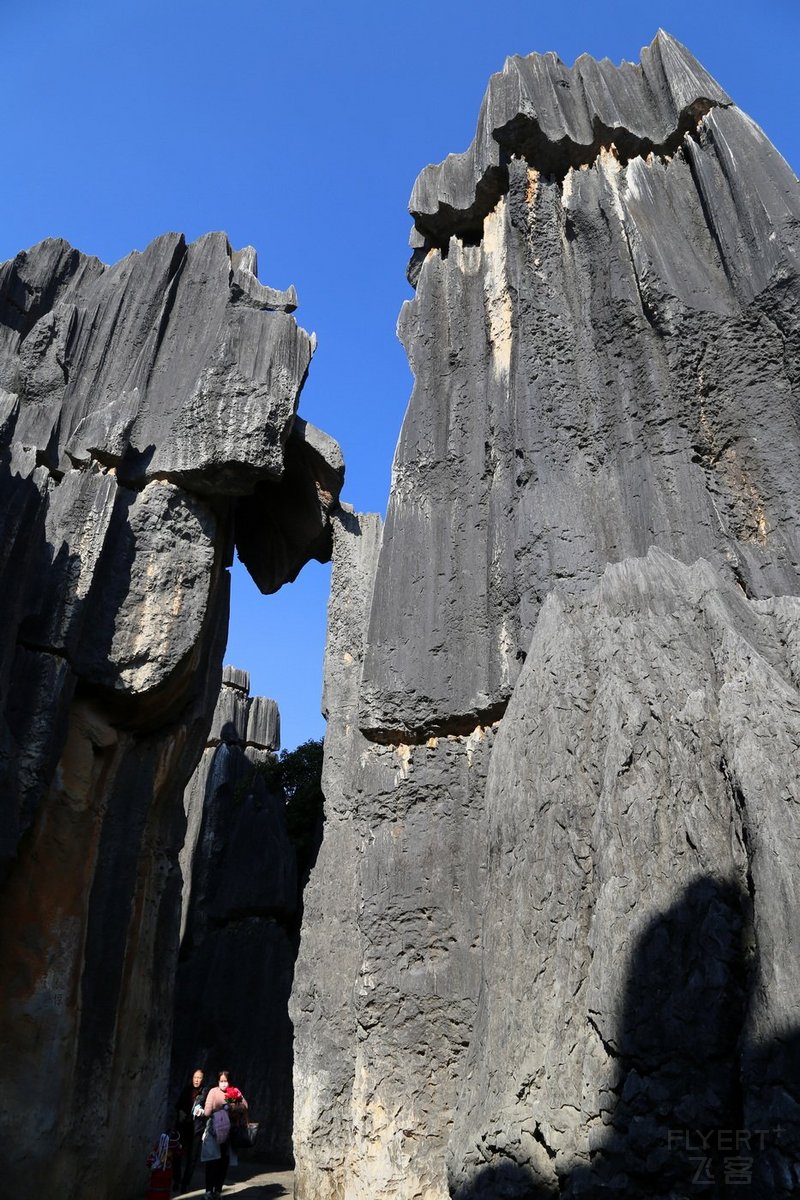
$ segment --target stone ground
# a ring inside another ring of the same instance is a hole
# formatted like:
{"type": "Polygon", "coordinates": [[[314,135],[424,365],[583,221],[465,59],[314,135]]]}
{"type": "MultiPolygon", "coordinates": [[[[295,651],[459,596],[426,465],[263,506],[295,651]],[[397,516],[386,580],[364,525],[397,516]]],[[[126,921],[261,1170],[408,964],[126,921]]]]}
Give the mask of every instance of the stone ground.
{"type": "MultiPolygon", "coordinates": [[[[267,1164],[255,1162],[241,1162],[236,1166],[230,1168],[222,1195],[223,1199],[229,1196],[236,1196],[238,1200],[292,1200],[294,1193],[292,1171],[278,1168],[271,1168],[267,1164]]],[[[202,1167],[198,1167],[193,1178],[193,1187],[191,1191],[174,1193],[174,1197],[181,1196],[182,1200],[199,1200],[204,1194],[202,1167]]]]}

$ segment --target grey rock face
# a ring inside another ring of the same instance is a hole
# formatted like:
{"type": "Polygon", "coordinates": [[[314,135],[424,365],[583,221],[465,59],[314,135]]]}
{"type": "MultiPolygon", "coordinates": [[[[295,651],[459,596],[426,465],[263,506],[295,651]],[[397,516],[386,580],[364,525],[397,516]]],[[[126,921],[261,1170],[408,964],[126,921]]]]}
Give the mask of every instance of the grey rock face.
{"type": "MultiPolygon", "coordinates": [[[[507,190],[484,220],[480,245],[469,245],[457,216],[421,271],[415,300],[404,306],[400,326],[416,381],[398,450],[364,676],[364,724],[378,735],[388,729],[422,735],[463,714],[464,727],[507,702],[545,595],[562,578],[569,588],[591,587],[607,562],[645,554],[652,543],[687,561],[704,555],[758,596],[798,590],[797,499],[792,482],[797,443],[791,380],[782,352],[794,329],[794,227],[800,202],[793,174],[755,126],[734,107],[712,107],[669,152],[625,157],[617,129],[589,164],[553,175],[524,141],[508,149],[507,190]],[[418,548],[424,538],[436,568],[420,572],[418,548]],[[449,599],[463,578],[471,581],[465,600],[454,607],[449,599]]],[[[660,35],[639,71],[645,87],[657,48],[674,44],[660,35]]],[[[564,70],[547,58],[529,69],[537,76],[564,70]]],[[[618,73],[620,97],[628,94],[628,70],[618,73]]],[[[573,94],[550,81],[550,94],[573,94]]],[[[653,127],[651,142],[663,142],[662,129],[653,127]]]]}
{"type": "Polygon", "coordinates": [[[243,692],[249,694],[250,690],[250,676],[248,671],[228,665],[223,667],[222,674],[222,683],[243,692]]]}
{"type": "MultiPolygon", "coordinates": [[[[578,1195],[669,1196],[686,1190],[690,1133],[781,1128],[755,1155],[754,1196],[790,1195],[798,1185],[794,1102],[800,1017],[787,924],[798,918],[793,848],[798,786],[796,615],[800,585],[798,532],[797,237],[800,196],[794,175],[758,129],[680,45],[661,32],[636,67],[580,60],[569,70],[552,55],[510,60],[490,84],[471,149],[421,173],[412,197],[415,299],[405,305],[399,323],[415,381],[394,464],[391,498],[374,578],[365,641],[350,633],[357,680],[329,676],[328,709],[350,711],[351,750],[340,760],[341,730],[329,731],[325,793],[343,807],[328,851],[340,865],[354,857],[350,880],[318,906],[347,928],[344,978],[325,985],[326,1049],[308,1048],[322,1026],[312,997],[331,960],[307,924],[298,965],[296,1094],[305,1086],[308,1106],[296,1135],[298,1200],[578,1195]],[[349,1115],[332,1119],[333,1095],[349,1115]]],[[[725,1145],[716,1146],[713,1168],[723,1180],[725,1145]]]]}
{"type": "MultiPolygon", "coordinates": [[[[455,222],[473,224],[480,236],[482,220],[507,186],[506,171],[510,157],[519,156],[533,162],[542,174],[563,176],[565,169],[590,165],[612,142],[626,158],[672,154],[699,118],[716,106],[732,104],[728,96],[682,45],[661,30],[650,47],[642,49],[640,65],[624,62],[617,69],[608,59],[598,62],[585,54],[569,69],[553,54],[509,57],[502,72],[492,76],[479,116],[476,137],[465,154],[451,154],[443,164],[426,168],[415,182],[410,204],[420,234],[439,231],[450,237],[455,222]]],[[[423,244],[417,235],[413,244],[423,244]]]]}
{"type": "MultiPolygon", "coordinates": [[[[179,848],[183,837],[182,791],[202,752],[217,698],[228,614],[228,567],[238,536],[260,521],[262,577],[274,591],[311,557],[329,554],[328,515],[343,473],[340,452],[329,439],[294,427],[298,397],[314,344],[289,314],[297,296],[265,288],[256,280],[253,250],[234,253],[221,233],[190,244],[170,233],[110,268],[53,239],[0,266],[0,557],[7,585],[0,596],[0,952],[4,966],[0,1010],[6,1048],[1,1078],[9,1089],[25,1078],[24,1097],[0,1119],[6,1141],[27,1137],[7,1166],[4,1186],[16,1193],[80,1198],[92,1186],[121,1199],[144,1191],[144,1156],[165,1114],[170,1013],[180,914],[179,848]],[[295,503],[303,507],[303,521],[279,510],[295,503]]],[[[278,742],[275,706],[254,704],[236,729],[256,757],[278,742]]]]}
{"type": "Polygon", "coordinates": [[[282,448],[292,423],[297,395],[313,351],[311,338],[284,312],[285,302],[255,302],[242,287],[242,279],[261,287],[240,255],[236,262],[224,235],[215,232],[188,246],[180,234],[168,234],[110,268],[86,258],[59,241],[46,242],[3,266],[0,288],[14,309],[0,364],[5,387],[21,397],[14,438],[39,450],[52,470],[96,460],[116,467],[123,482],[138,485],[157,477],[192,484],[197,491],[250,492],[257,479],[282,475],[282,448]],[[21,332],[24,339],[19,349],[13,336],[21,332]]]}
{"type": "MultiPolygon", "coordinates": [[[[593,1195],[604,1188],[625,1196],[669,1196],[691,1189],[698,1169],[697,1131],[765,1130],[752,1171],[757,1196],[792,1194],[779,1182],[800,1162],[796,1104],[770,1078],[777,1068],[787,1088],[797,1077],[798,962],[788,934],[798,911],[796,828],[798,818],[800,682],[786,655],[782,622],[798,627],[800,598],[774,602],[751,602],[702,561],[688,569],[655,549],[646,558],[609,565],[597,589],[581,599],[550,595],[539,617],[530,652],[497,737],[487,784],[489,862],[484,915],[483,984],[449,1156],[455,1195],[494,1197],[504,1163],[527,1167],[511,1194],[593,1195]]],[[[718,1150],[714,1145],[715,1171],[730,1172],[718,1150]]]]}
{"type": "Polygon", "coordinates": [[[357,1168],[358,1153],[352,1137],[351,1097],[354,1089],[358,1046],[358,996],[354,989],[363,956],[363,934],[359,916],[361,892],[357,869],[362,826],[357,814],[359,763],[370,748],[357,726],[358,685],[362,663],[364,634],[381,534],[381,520],[375,515],[361,516],[341,510],[334,517],[334,550],[324,674],[323,709],[328,721],[322,781],[325,798],[325,832],[317,863],[304,892],[304,918],[290,1011],[296,1032],[294,1065],[296,1189],[324,1200],[342,1197],[345,1183],[357,1168]]]}
{"type": "Polygon", "coordinates": [[[179,857],[184,884],[181,950],[176,989],[172,1089],[175,1096],[198,1065],[211,1080],[220,1069],[228,1069],[247,1097],[252,1118],[260,1123],[257,1150],[276,1161],[291,1158],[292,1108],[292,1029],[287,1012],[297,946],[298,893],[295,851],[286,831],[283,795],[272,792],[261,769],[277,746],[277,705],[264,697],[250,697],[241,687],[248,673],[226,667],[208,744],[184,794],[188,833],[179,857]]]}
{"type": "Polygon", "coordinates": [[[223,683],[214,713],[209,738],[209,745],[216,745],[222,742],[266,750],[277,750],[280,744],[280,726],[279,713],[275,701],[260,696],[249,697],[249,673],[233,668],[225,668],[229,676],[233,675],[233,683],[223,675],[223,683]],[[246,688],[240,687],[240,679],[246,682],[246,688]]]}

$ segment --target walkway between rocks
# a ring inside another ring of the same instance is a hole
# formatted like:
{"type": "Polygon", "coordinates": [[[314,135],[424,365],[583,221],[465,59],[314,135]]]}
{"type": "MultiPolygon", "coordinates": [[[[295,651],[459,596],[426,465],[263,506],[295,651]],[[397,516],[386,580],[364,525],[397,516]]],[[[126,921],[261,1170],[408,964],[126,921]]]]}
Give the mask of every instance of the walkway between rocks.
{"type": "MultiPolygon", "coordinates": [[[[293,1200],[294,1195],[293,1180],[293,1171],[271,1168],[262,1163],[252,1162],[243,1162],[229,1169],[226,1183],[222,1195],[223,1200],[229,1196],[236,1196],[238,1200],[293,1200]]],[[[175,1200],[180,1196],[182,1200],[201,1200],[204,1194],[202,1167],[198,1167],[194,1175],[192,1191],[174,1193],[175,1200]]]]}

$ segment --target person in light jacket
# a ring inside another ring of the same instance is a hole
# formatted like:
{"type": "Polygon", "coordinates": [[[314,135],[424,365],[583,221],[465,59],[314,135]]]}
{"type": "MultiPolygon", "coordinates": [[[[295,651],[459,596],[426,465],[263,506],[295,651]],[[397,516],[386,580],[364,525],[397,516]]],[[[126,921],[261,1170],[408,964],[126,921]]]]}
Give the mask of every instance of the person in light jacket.
{"type": "Polygon", "coordinates": [[[225,1092],[231,1125],[230,1142],[234,1150],[238,1147],[249,1145],[248,1132],[248,1122],[249,1114],[247,1101],[241,1091],[230,1083],[230,1075],[228,1071],[220,1073],[219,1085],[225,1092]]]}
{"type": "MultiPolygon", "coordinates": [[[[230,1136],[219,1142],[220,1158],[205,1162],[205,1184],[206,1190],[204,1200],[216,1200],[221,1194],[230,1160],[230,1136]]],[[[206,1120],[213,1118],[214,1113],[226,1108],[227,1100],[225,1089],[228,1085],[228,1072],[220,1072],[219,1085],[211,1087],[205,1100],[204,1113],[206,1120]]]]}

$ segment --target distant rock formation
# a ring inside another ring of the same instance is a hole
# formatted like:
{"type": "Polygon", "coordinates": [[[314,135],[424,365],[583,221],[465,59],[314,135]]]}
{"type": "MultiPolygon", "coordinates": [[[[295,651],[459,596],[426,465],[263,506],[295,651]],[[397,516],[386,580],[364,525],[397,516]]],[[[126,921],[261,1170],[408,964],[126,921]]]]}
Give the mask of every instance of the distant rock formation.
{"type": "Polygon", "coordinates": [[[164,1115],[181,886],[177,858],[183,835],[182,791],[202,752],[218,695],[228,613],[228,571],[235,544],[262,591],[276,590],[311,557],[330,557],[329,513],[344,470],[338,446],[294,415],[315,342],[289,316],[297,297],[261,286],[252,249],[234,253],[221,233],[190,244],[171,233],[109,268],[60,241],[46,241],[0,267],[0,540],[5,584],[0,600],[0,798],[0,921],[2,1082],[13,1102],[3,1106],[4,1179],[9,1194],[80,1200],[95,1192],[122,1198],[141,1190],[143,1160],[164,1115]]]}
{"type": "Polygon", "coordinates": [[[697,1171],[735,1197],[746,1172],[757,1198],[796,1195],[800,1184],[800,963],[794,931],[800,918],[800,656],[798,183],[764,135],[680,44],[661,32],[636,66],[581,58],[569,69],[553,55],[512,58],[490,82],[471,149],[421,173],[411,199],[414,297],[399,319],[415,383],[396,455],[387,521],[338,515],[326,682],[326,837],[308,890],[294,997],[297,1200],[418,1200],[605,1195],[639,1199],[685,1195],[697,1171]]]}
{"type": "Polygon", "coordinates": [[[226,666],[207,746],[184,795],[188,832],[180,857],[184,885],[181,951],[178,971],[173,1059],[173,1096],[177,1096],[197,1065],[205,1069],[208,1080],[225,1068],[246,1094],[252,1117],[260,1122],[257,1151],[276,1161],[292,1159],[292,1027],[287,1014],[298,940],[299,900],[295,850],[287,834],[284,795],[270,788],[265,770],[279,744],[279,719],[275,701],[249,695],[249,673],[226,666]]]}

